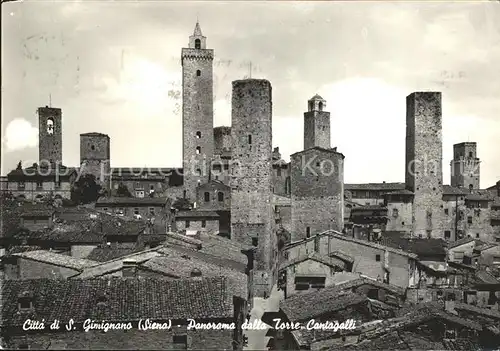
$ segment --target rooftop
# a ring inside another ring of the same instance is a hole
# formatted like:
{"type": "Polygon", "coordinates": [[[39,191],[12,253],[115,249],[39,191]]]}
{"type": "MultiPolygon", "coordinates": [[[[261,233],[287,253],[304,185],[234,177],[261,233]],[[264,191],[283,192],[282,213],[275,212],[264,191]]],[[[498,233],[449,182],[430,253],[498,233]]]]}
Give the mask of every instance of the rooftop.
{"type": "Polygon", "coordinates": [[[147,205],[166,206],[169,202],[169,198],[161,197],[146,197],[142,198],[136,197],[102,197],[97,200],[96,206],[100,206],[116,204],[123,205],[147,205]]]}
{"type": "Polygon", "coordinates": [[[388,183],[384,182],[382,183],[374,183],[352,184],[345,184],[344,187],[345,190],[400,190],[405,190],[406,186],[405,183],[388,183]]]}
{"type": "Polygon", "coordinates": [[[27,251],[20,253],[12,254],[14,256],[43,263],[46,263],[57,266],[74,269],[82,272],[85,268],[88,268],[96,265],[100,263],[87,259],[83,259],[74,257],[45,250],[39,250],[35,251],[27,251]]]}
{"type": "Polygon", "coordinates": [[[211,277],[198,280],[187,279],[164,280],[145,278],[133,278],[55,280],[47,279],[25,280],[8,280],[3,283],[3,326],[19,327],[29,318],[39,320],[60,320],[62,324],[72,318],[77,324],[87,319],[104,320],[111,322],[132,322],[148,318],[158,320],[185,320],[189,318],[201,319],[228,318],[233,316],[232,296],[228,293],[228,279],[224,277],[211,277]],[[33,295],[33,310],[23,312],[18,309],[18,296],[25,291],[33,295]],[[98,304],[100,298],[103,298],[103,304],[98,304]]]}

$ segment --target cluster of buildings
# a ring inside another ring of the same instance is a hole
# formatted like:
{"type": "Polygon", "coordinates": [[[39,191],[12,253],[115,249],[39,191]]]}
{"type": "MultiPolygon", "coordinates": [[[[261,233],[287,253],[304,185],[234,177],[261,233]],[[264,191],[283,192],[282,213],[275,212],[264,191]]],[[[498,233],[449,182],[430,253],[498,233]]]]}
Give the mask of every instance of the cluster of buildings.
{"type": "Polygon", "coordinates": [[[182,48],[183,102],[183,168],[113,168],[110,161],[111,138],[96,132],[80,134],[80,167],[68,167],[62,164],[62,109],[47,106],[39,108],[39,162],[30,167],[13,169],[2,181],[4,211],[2,215],[3,341],[11,348],[107,348],[126,341],[126,348],[210,348],[241,349],[248,342],[241,327],[253,306],[253,297],[269,298],[275,286],[282,296],[277,311],[267,310],[261,319],[272,327],[274,318],[300,323],[313,319],[320,321],[356,319],[357,329],[339,332],[272,329],[267,332],[270,349],[370,349],[404,344],[407,349],[469,349],[473,346],[498,347],[500,338],[500,181],[486,190],[480,188],[480,168],[476,142],[455,144],[450,186],[443,183],[441,92],[417,92],[407,96],[407,114],[405,180],[401,183],[345,184],[344,179],[345,156],[331,144],[330,117],[324,98],[316,94],[308,101],[304,119],[304,147],[286,162],[272,143],[272,83],[262,79],[237,80],[232,83],[232,126],[213,127],[213,50],[208,48],[198,22],[186,48],[182,48]],[[24,319],[67,320],[66,306],[77,306],[72,317],[81,331],[87,319],[132,323],[133,330],[111,330],[105,333],[57,332],[48,329],[27,333],[21,329],[24,319]],[[90,205],[66,207],[74,184],[85,174],[91,174],[106,193],[90,205]],[[187,318],[214,323],[235,323],[232,331],[187,329],[187,318]],[[141,319],[164,323],[171,319],[176,327],[167,330],[136,331],[141,319]]]}

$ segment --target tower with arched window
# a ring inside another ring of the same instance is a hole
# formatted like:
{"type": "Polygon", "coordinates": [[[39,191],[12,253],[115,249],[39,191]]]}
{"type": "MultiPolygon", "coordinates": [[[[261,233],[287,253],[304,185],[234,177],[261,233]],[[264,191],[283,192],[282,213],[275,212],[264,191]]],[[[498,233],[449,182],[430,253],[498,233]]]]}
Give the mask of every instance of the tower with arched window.
{"type": "Polygon", "coordinates": [[[62,110],[59,108],[54,108],[46,106],[38,108],[39,130],[39,163],[43,166],[48,166],[48,164],[54,164],[58,163],[61,164],[62,160],[62,110]]]}
{"type": "Polygon", "coordinates": [[[308,102],[308,111],[304,113],[304,150],[314,147],[320,147],[326,149],[331,149],[330,130],[330,113],[325,111],[326,105],[326,101],[320,96],[316,94],[308,102]]]}
{"type": "Polygon", "coordinates": [[[187,198],[194,199],[196,195],[196,186],[206,183],[209,179],[210,164],[214,151],[213,110],[213,64],[214,50],[206,48],[206,38],[202,33],[199,23],[197,21],[193,34],[189,38],[188,48],[182,48],[182,78],[183,100],[182,110],[183,118],[183,160],[184,184],[187,198]]]}

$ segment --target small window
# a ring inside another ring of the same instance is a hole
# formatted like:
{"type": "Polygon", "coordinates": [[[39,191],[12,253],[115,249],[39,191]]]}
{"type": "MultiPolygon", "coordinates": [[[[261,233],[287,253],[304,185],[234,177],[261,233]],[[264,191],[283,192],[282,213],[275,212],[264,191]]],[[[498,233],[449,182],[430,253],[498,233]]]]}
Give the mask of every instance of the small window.
{"type": "Polygon", "coordinates": [[[467,218],[468,224],[472,224],[472,216],[468,216],[468,220],[467,218]]]}
{"type": "Polygon", "coordinates": [[[399,214],[399,213],[398,209],[393,209],[392,214],[394,218],[397,218],[399,214]]]}
{"type": "Polygon", "coordinates": [[[400,223],[404,226],[405,224],[405,222],[400,223]]]}
{"type": "Polygon", "coordinates": [[[473,152],[469,152],[469,157],[472,158],[473,156],[473,152]]]}
{"type": "Polygon", "coordinates": [[[201,176],[201,169],[197,169],[196,171],[196,175],[199,176],[201,176]]]}
{"type": "Polygon", "coordinates": [[[135,215],[139,215],[139,208],[134,208],[134,213],[135,215]]]}
{"type": "Polygon", "coordinates": [[[448,230],[444,232],[444,235],[445,239],[450,239],[451,237],[451,231],[448,231],[448,230]]]}
{"type": "Polygon", "coordinates": [[[479,233],[476,233],[476,238],[479,238],[480,237],[479,233]]]}
{"type": "Polygon", "coordinates": [[[198,139],[202,138],[201,137],[201,132],[199,131],[197,131],[195,137],[198,139]]]}
{"type": "Polygon", "coordinates": [[[281,175],[281,169],[282,168],[278,167],[277,172],[277,176],[280,177],[281,175]]]}
{"type": "Polygon", "coordinates": [[[209,202],[210,200],[210,194],[209,192],[205,192],[204,195],[204,200],[205,202],[209,202]]]}
{"type": "Polygon", "coordinates": [[[196,73],[197,76],[201,76],[201,71],[199,70],[197,70],[196,73]]]}
{"type": "Polygon", "coordinates": [[[252,246],[253,246],[257,247],[258,245],[258,238],[254,237],[252,239],[252,246]]]}
{"type": "Polygon", "coordinates": [[[429,239],[431,238],[432,231],[431,230],[427,230],[426,232],[428,240],[429,239]]]}
{"type": "Polygon", "coordinates": [[[150,215],[154,216],[155,214],[155,208],[154,207],[150,207],[149,210],[150,215]]]}
{"type": "Polygon", "coordinates": [[[219,202],[223,202],[224,200],[224,193],[220,192],[218,194],[218,200],[219,202]]]}
{"type": "Polygon", "coordinates": [[[201,222],[201,226],[202,228],[206,228],[206,220],[202,220],[201,222]]]}
{"type": "Polygon", "coordinates": [[[200,39],[196,39],[195,42],[195,49],[201,49],[201,41],[200,39]]]}
{"type": "Polygon", "coordinates": [[[448,209],[444,209],[444,211],[445,215],[449,215],[449,210],[448,209]]]}
{"type": "Polygon", "coordinates": [[[225,169],[223,170],[229,170],[229,164],[224,164],[223,168],[225,169]]]}
{"type": "Polygon", "coordinates": [[[307,227],[306,230],[306,237],[309,238],[311,234],[311,230],[310,227],[307,227]]]}
{"type": "Polygon", "coordinates": [[[187,220],[185,222],[185,227],[188,228],[190,227],[190,222],[191,221],[187,220]]]}
{"type": "Polygon", "coordinates": [[[43,182],[41,181],[37,181],[37,182],[36,184],[37,188],[42,188],[43,186],[43,182]]]}
{"type": "Polygon", "coordinates": [[[201,147],[197,146],[199,147],[196,147],[196,153],[198,156],[201,152],[201,147]]]}
{"type": "Polygon", "coordinates": [[[377,262],[381,261],[381,255],[379,254],[376,255],[376,260],[377,262]]]}
{"type": "Polygon", "coordinates": [[[252,144],[252,136],[250,135],[248,135],[248,144],[252,144]]]}
{"type": "Polygon", "coordinates": [[[91,145],[91,150],[94,151],[95,149],[95,145],[91,145]]]}
{"type": "Polygon", "coordinates": [[[185,189],[183,192],[183,198],[186,199],[187,192],[185,189]]]}

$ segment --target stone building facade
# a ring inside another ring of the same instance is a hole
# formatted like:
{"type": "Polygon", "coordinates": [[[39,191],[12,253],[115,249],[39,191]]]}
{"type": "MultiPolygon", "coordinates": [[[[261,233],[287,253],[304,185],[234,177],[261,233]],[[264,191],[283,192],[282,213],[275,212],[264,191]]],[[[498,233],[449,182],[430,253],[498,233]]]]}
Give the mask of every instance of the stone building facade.
{"type": "Polygon", "coordinates": [[[277,244],[275,230],[275,220],[272,205],[272,87],[268,80],[249,79],[232,82],[232,152],[231,175],[231,236],[234,240],[244,243],[253,245],[257,247],[256,260],[256,272],[254,276],[255,291],[258,296],[269,296],[276,273],[276,266],[277,244]]]}
{"type": "Polygon", "coordinates": [[[451,186],[456,187],[460,187],[470,189],[480,189],[480,160],[477,156],[477,142],[465,142],[453,145],[453,159],[450,163],[451,169],[451,186]]]}
{"type": "Polygon", "coordinates": [[[407,97],[406,158],[406,187],[414,193],[412,212],[412,232],[416,235],[431,238],[443,238],[442,217],[443,176],[442,171],[442,125],[441,92],[415,92],[407,97]]]}
{"type": "Polygon", "coordinates": [[[87,174],[92,174],[95,178],[97,183],[107,190],[111,190],[111,176],[110,153],[110,138],[108,135],[100,133],[93,132],[89,133],[80,134],[80,176],[87,174]]]}
{"type": "Polygon", "coordinates": [[[335,149],[325,149],[318,147],[314,147],[307,150],[291,155],[291,205],[292,227],[292,241],[299,240],[330,229],[339,231],[343,230],[344,194],[344,156],[335,149]]]}
{"type": "Polygon", "coordinates": [[[62,110],[59,108],[54,108],[46,106],[38,108],[39,130],[39,163],[44,166],[51,164],[62,164],[62,110]]]}
{"type": "Polygon", "coordinates": [[[214,51],[206,47],[206,37],[202,35],[200,26],[197,22],[193,35],[189,37],[189,48],[183,48],[181,53],[182,59],[182,77],[183,97],[182,101],[183,125],[183,163],[184,185],[188,198],[192,200],[196,197],[196,188],[199,184],[208,182],[209,177],[210,163],[214,153],[213,108],[213,67],[214,51]]]}

